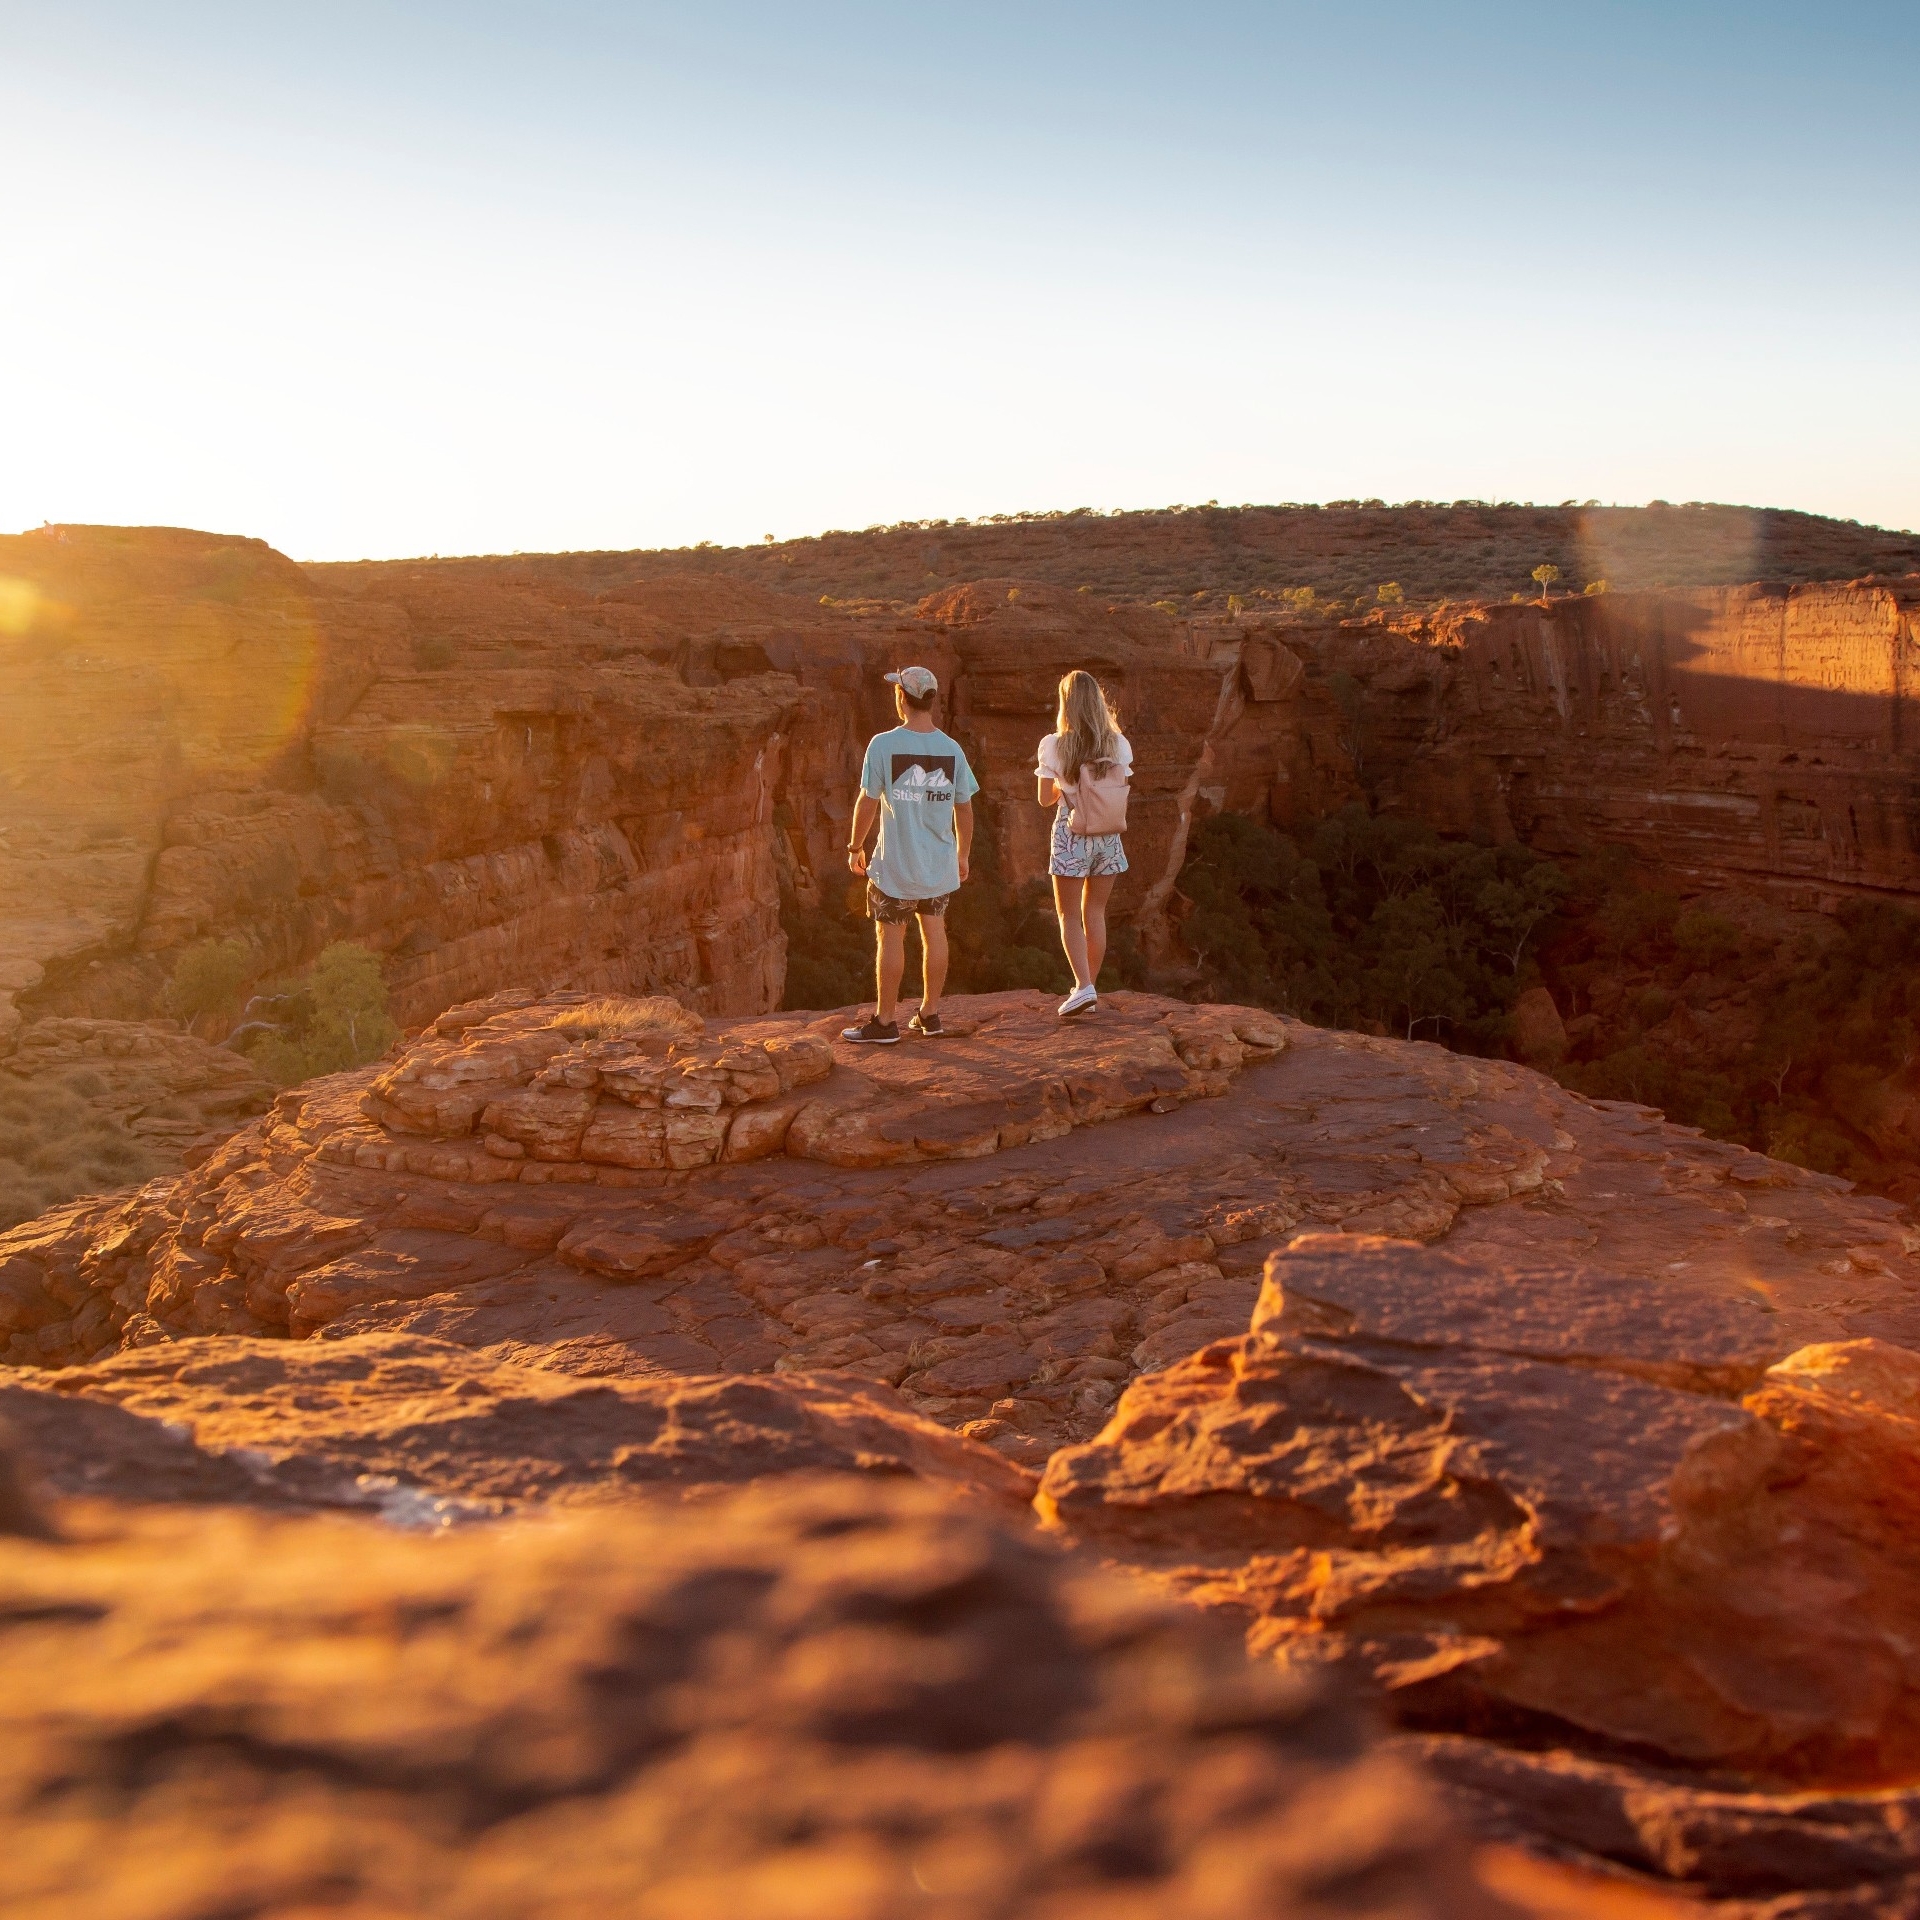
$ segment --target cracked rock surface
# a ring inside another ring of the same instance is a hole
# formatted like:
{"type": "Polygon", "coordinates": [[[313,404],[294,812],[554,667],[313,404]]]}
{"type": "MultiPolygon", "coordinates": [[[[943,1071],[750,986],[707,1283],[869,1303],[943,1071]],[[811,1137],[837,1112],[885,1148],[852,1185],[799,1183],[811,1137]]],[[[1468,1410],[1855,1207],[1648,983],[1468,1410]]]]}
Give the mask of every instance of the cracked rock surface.
{"type": "MultiPolygon", "coordinates": [[[[1663,1314],[1710,1301],[1750,1330],[1747,1367],[1817,1341],[1871,1336],[1920,1344],[1920,1271],[1899,1209],[1632,1110],[1593,1104],[1522,1068],[1225,1009],[1116,994],[1089,1021],[1060,1023],[1045,995],[1010,993],[948,1003],[955,1038],[878,1050],[838,1042],[839,1016],[778,1015],[640,1043],[554,1031],[580,1002],[511,997],[455,1011],[395,1064],[302,1087],[186,1177],[124,1198],[63,1208],[0,1238],[0,1318],[15,1362],[56,1366],[194,1333],[424,1334],[511,1361],[597,1377],[833,1370],[896,1388],[911,1410],[979,1434],[1026,1465],[1100,1427],[1127,1381],[1247,1328],[1267,1254],[1304,1233],[1329,1230],[1431,1241],[1487,1274],[1586,1265],[1632,1276],[1663,1314]],[[574,1157],[602,1121],[595,1116],[724,1124],[721,1159],[703,1165],[640,1167],[574,1157]],[[507,1105],[574,1096],[568,1133],[518,1120],[517,1156],[490,1151],[507,1105]],[[725,1158],[741,1127],[787,1130],[779,1151],[725,1158]]],[[[1557,1306],[1517,1307],[1496,1278],[1478,1311],[1552,1318],[1557,1306]]],[[[1664,1335],[1646,1321],[1648,1366],[1664,1335]]]]}
{"type": "Polygon", "coordinates": [[[500,1362],[482,1353],[414,1335],[370,1334],[322,1343],[203,1337],[133,1350],[95,1365],[0,1382],[0,1412],[55,1493],[143,1501],[242,1502],[273,1507],[371,1507],[433,1525],[545,1506],[600,1503],[652,1488],[692,1494],[785,1474],[832,1471],[920,1479],[1007,1509],[1026,1505],[1035,1477],[993,1450],[905,1410],[892,1394],[844,1376],[589,1378],[500,1362]]]}

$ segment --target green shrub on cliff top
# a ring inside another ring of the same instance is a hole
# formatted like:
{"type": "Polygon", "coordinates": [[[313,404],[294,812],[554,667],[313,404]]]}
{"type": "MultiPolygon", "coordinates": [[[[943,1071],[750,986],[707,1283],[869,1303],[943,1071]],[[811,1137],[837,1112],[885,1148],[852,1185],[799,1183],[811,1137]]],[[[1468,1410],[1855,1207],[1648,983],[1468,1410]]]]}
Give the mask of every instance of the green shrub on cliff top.
{"type": "Polygon", "coordinates": [[[1697,971],[1711,973],[1719,970],[1741,953],[1744,942],[1739,926],[1726,916],[1708,911],[1694,910],[1683,914],[1674,921],[1672,932],[1676,952],[1685,964],[1697,971]]]}

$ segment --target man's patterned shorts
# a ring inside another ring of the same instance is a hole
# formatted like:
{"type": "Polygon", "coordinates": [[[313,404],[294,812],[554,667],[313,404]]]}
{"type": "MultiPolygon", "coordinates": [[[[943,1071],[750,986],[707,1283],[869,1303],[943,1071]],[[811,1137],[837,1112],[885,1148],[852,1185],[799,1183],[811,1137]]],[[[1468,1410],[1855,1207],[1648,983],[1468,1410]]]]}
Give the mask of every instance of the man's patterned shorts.
{"type": "Polygon", "coordinates": [[[916,916],[939,917],[944,915],[953,895],[949,894],[921,900],[898,900],[882,892],[870,879],[867,885],[867,910],[873,920],[882,924],[900,924],[916,916]]]}

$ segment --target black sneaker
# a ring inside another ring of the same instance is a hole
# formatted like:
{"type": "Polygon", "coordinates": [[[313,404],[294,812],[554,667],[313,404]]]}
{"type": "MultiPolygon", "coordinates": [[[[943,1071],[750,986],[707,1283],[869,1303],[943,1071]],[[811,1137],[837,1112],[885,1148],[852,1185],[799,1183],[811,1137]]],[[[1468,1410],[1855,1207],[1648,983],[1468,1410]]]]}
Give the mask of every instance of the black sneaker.
{"type": "Polygon", "coordinates": [[[848,1042],[886,1045],[897,1044],[900,1038],[897,1022],[881,1022],[876,1015],[862,1025],[843,1029],[840,1037],[848,1042]]]}
{"type": "Polygon", "coordinates": [[[924,1037],[943,1037],[944,1030],[939,1011],[928,1012],[924,1010],[917,1010],[908,1023],[910,1031],[924,1037]]]}

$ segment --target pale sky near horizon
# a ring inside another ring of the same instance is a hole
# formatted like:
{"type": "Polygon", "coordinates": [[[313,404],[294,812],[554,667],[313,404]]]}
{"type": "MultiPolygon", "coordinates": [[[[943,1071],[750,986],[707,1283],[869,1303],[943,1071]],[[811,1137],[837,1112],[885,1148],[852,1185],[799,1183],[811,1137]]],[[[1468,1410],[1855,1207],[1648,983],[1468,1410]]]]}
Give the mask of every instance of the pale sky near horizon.
{"type": "Polygon", "coordinates": [[[53,520],[188,525],[260,535],[300,559],[668,545],[1027,509],[1343,498],[1722,499],[1920,528],[1920,6],[1610,1],[1578,6],[1355,0],[1342,4],[648,5],[266,5],[0,0],[0,154],[7,208],[0,258],[0,532],[53,520]]]}

